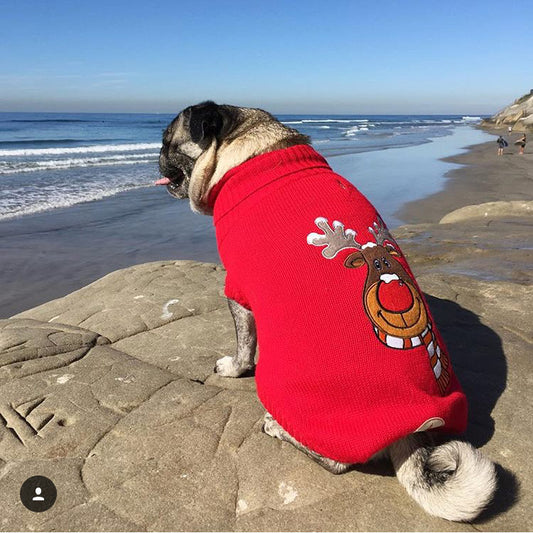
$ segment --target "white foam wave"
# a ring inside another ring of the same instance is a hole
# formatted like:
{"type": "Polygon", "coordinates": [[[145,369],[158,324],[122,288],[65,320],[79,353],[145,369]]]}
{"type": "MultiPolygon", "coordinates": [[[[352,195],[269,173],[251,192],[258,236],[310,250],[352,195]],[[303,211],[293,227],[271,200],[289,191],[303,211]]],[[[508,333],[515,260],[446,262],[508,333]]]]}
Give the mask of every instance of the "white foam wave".
{"type": "Polygon", "coordinates": [[[318,123],[316,124],[327,123],[339,123],[343,124],[358,123],[367,123],[370,121],[367,119],[301,119],[303,120],[291,121],[282,121],[283,124],[311,124],[318,123]]]}
{"type": "Polygon", "coordinates": [[[365,124],[361,124],[361,125],[351,127],[344,132],[343,135],[348,137],[352,137],[356,135],[361,132],[367,132],[369,131],[369,127],[365,124]]]}
{"type": "Polygon", "coordinates": [[[119,155],[97,158],[76,158],[57,160],[50,160],[30,162],[12,162],[0,161],[0,175],[24,173],[49,170],[60,170],[96,166],[132,165],[157,161],[158,153],[149,153],[147,154],[137,154],[119,155]]]}
{"type": "Polygon", "coordinates": [[[0,150],[0,156],[5,157],[16,156],[14,157],[29,156],[62,155],[66,154],[87,153],[127,152],[158,149],[161,147],[161,143],[136,143],[134,144],[100,145],[95,145],[75,147],[61,147],[53,148],[0,150]]]}
{"type": "Polygon", "coordinates": [[[20,198],[16,202],[2,201],[0,204],[0,220],[16,218],[21,216],[35,214],[59,208],[63,208],[70,207],[77,204],[104,199],[122,192],[129,190],[149,187],[151,184],[130,184],[104,188],[94,188],[83,190],[70,191],[62,189],[60,194],[52,190],[41,189],[33,192],[25,192],[23,197],[25,201],[21,205],[20,198]]]}
{"type": "Polygon", "coordinates": [[[479,122],[483,119],[481,117],[471,116],[463,116],[462,119],[462,121],[467,122],[479,122]]]}

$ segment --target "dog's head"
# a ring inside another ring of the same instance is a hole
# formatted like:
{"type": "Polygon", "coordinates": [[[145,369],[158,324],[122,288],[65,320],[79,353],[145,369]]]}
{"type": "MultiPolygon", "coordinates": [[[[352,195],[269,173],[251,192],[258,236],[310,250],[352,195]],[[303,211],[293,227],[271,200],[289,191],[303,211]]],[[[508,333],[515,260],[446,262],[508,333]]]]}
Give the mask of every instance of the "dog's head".
{"type": "Polygon", "coordinates": [[[209,148],[215,141],[219,144],[224,134],[228,133],[235,122],[235,110],[225,106],[219,106],[212,102],[207,102],[184,109],[170,124],[163,134],[163,138],[159,161],[159,167],[161,175],[168,179],[167,190],[173,196],[179,199],[188,198],[191,178],[196,162],[209,148]]]}
{"type": "Polygon", "coordinates": [[[259,154],[297,144],[305,144],[309,142],[308,138],[298,132],[283,125],[267,112],[257,109],[220,105],[208,101],[185,109],[172,121],[163,134],[163,140],[159,161],[160,172],[163,177],[158,183],[165,184],[169,193],[176,198],[189,198],[193,211],[212,215],[212,210],[207,201],[209,191],[230,169],[259,154]]]}

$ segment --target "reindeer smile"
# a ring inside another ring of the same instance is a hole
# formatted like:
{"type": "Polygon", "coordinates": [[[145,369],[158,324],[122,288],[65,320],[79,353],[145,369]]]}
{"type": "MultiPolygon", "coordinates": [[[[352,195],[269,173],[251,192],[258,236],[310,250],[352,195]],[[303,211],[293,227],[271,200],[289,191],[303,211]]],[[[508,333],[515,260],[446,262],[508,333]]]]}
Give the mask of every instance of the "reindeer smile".
{"type": "MultiPolygon", "coordinates": [[[[415,317],[413,323],[411,324],[408,323],[406,317],[407,313],[401,313],[387,312],[380,309],[377,313],[377,316],[388,324],[392,328],[402,327],[402,326],[398,326],[398,322],[403,321],[403,327],[408,328],[415,324],[419,322],[420,316],[420,304],[413,307],[416,309],[418,308],[418,316],[415,317]]],[[[416,302],[419,304],[419,300],[417,298],[416,302]]]]}
{"type": "Polygon", "coordinates": [[[411,338],[420,335],[427,325],[427,314],[415,287],[409,282],[401,280],[397,275],[397,279],[392,282],[396,285],[390,289],[396,291],[401,287],[404,296],[398,300],[388,301],[382,290],[383,286],[389,284],[380,280],[369,287],[365,294],[364,303],[366,312],[376,327],[389,335],[402,338],[411,338]]]}

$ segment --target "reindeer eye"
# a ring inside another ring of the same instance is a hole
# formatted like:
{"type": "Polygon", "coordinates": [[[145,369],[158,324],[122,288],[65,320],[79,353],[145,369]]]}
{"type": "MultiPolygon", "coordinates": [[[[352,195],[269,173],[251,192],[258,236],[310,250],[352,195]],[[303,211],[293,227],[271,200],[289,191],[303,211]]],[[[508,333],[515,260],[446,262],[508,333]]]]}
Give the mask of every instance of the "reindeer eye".
{"type": "Polygon", "coordinates": [[[373,263],[375,267],[377,270],[381,270],[381,264],[379,260],[377,259],[375,259],[373,263]]]}
{"type": "Polygon", "coordinates": [[[390,268],[391,266],[391,265],[386,258],[382,258],[382,260],[386,267],[390,268]]]}

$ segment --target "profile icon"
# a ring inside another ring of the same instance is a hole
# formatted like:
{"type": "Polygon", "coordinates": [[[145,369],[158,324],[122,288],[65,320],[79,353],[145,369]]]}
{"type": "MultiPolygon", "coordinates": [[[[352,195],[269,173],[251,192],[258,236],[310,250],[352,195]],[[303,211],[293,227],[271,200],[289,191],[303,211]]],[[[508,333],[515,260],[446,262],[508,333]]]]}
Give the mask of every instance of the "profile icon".
{"type": "Polygon", "coordinates": [[[45,501],[44,497],[41,496],[42,490],[40,487],[36,487],[35,490],[35,494],[36,494],[32,499],[32,501],[45,501]]]}
{"type": "Polygon", "coordinates": [[[55,503],[57,495],[57,490],[54,484],[49,478],[42,476],[34,476],[27,479],[23,484],[20,490],[20,497],[21,501],[26,508],[33,512],[44,512],[51,508],[55,503]]]}

